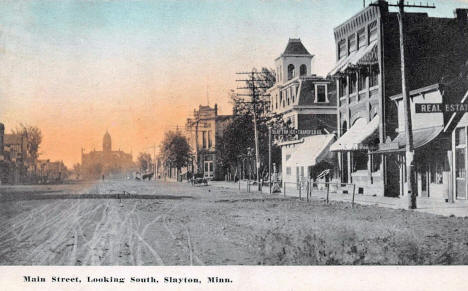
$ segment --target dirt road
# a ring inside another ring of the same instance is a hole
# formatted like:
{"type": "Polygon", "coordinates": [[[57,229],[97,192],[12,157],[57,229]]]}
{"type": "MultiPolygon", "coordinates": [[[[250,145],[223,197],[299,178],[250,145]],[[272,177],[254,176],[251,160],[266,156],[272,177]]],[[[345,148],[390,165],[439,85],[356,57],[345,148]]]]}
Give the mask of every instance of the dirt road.
{"type": "Polygon", "coordinates": [[[236,191],[212,187],[193,187],[187,184],[176,183],[124,181],[101,181],[97,183],[50,186],[0,186],[0,264],[5,265],[225,265],[344,264],[468,264],[468,219],[443,217],[423,213],[366,206],[351,207],[348,203],[334,202],[328,205],[323,201],[308,202],[250,193],[241,194],[236,191]]]}
{"type": "MultiPolygon", "coordinates": [[[[205,197],[210,189],[192,187],[188,185],[151,182],[119,181],[107,181],[96,184],[90,184],[63,186],[42,186],[34,189],[29,186],[3,188],[5,196],[17,195],[26,193],[36,198],[53,194],[61,199],[30,200],[22,196],[22,200],[11,200],[0,203],[1,214],[0,235],[0,260],[1,264],[66,265],[205,265],[204,259],[200,256],[199,243],[193,241],[193,237],[206,236],[210,233],[199,233],[207,229],[188,216],[186,211],[223,196],[221,191],[216,195],[205,197]],[[117,194],[124,198],[99,199],[97,195],[92,199],[76,199],[77,195],[90,194],[110,194],[117,194]],[[137,199],[135,195],[154,195],[155,199],[137,199]],[[187,224],[188,220],[192,220],[193,225],[187,224]],[[73,194],[73,199],[66,199],[73,194]],[[126,195],[133,195],[130,200],[126,195]]],[[[213,256],[210,250],[206,250],[209,262],[213,264],[213,257],[220,263],[227,263],[229,259],[213,256]]],[[[217,231],[216,225],[209,230],[217,231]]]]}

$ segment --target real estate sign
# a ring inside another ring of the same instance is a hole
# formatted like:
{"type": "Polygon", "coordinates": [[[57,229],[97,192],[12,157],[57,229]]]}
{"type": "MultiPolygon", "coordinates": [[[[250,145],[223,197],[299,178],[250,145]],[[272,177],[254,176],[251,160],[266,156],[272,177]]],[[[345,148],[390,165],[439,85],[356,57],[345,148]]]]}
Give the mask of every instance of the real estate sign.
{"type": "Polygon", "coordinates": [[[432,103],[416,103],[415,106],[415,112],[418,113],[434,113],[453,112],[468,112],[468,104],[454,104],[432,103]]]}

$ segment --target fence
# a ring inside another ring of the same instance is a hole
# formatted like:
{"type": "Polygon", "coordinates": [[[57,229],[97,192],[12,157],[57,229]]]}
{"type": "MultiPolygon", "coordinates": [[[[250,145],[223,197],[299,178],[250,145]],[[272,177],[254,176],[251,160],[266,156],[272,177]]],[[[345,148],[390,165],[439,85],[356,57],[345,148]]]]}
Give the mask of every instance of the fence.
{"type": "MultiPolygon", "coordinates": [[[[354,207],[356,191],[356,185],[351,183],[331,182],[317,182],[310,180],[304,180],[297,182],[285,182],[279,183],[281,191],[284,197],[298,197],[301,201],[305,198],[308,202],[312,197],[325,199],[326,203],[329,203],[331,193],[336,194],[351,195],[351,202],[354,207]]],[[[237,182],[238,192],[258,192],[256,181],[252,180],[240,180],[237,182]]],[[[268,181],[262,182],[262,193],[270,193],[270,186],[268,181]]]]}

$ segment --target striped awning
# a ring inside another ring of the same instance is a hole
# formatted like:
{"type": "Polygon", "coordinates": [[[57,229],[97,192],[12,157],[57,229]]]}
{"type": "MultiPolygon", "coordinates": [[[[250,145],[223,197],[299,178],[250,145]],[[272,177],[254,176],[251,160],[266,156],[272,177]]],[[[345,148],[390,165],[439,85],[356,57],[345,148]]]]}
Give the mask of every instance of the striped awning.
{"type": "Polygon", "coordinates": [[[352,52],[349,56],[338,61],[338,62],[332,71],[327,75],[333,76],[339,73],[344,73],[346,70],[355,68],[359,66],[374,64],[378,61],[378,53],[377,55],[378,50],[377,41],[372,41],[368,46],[361,48],[357,51],[352,52]]]}
{"type": "Polygon", "coordinates": [[[330,151],[354,151],[367,149],[366,145],[363,144],[366,139],[370,137],[373,133],[377,131],[379,127],[379,123],[380,119],[377,114],[369,123],[363,118],[358,119],[350,129],[344,134],[330,147],[330,151]]]}

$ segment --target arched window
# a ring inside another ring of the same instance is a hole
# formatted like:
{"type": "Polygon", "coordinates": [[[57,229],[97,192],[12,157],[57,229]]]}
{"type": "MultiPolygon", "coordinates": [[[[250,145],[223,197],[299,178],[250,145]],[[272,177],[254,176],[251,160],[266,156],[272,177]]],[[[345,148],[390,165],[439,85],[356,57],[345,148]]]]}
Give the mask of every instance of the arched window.
{"type": "Polygon", "coordinates": [[[294,78],[295,74],[295,68],[293,64],[289,64],[291,65],[288,65],[288,80],[292,80],[290,79],[294,78]]]}
{"type": "Polygon", "coordinates": [[[300,76],[303,76],[307,74],[307,68],[305,64],[304,64],[300,66],[300,76]]]}

